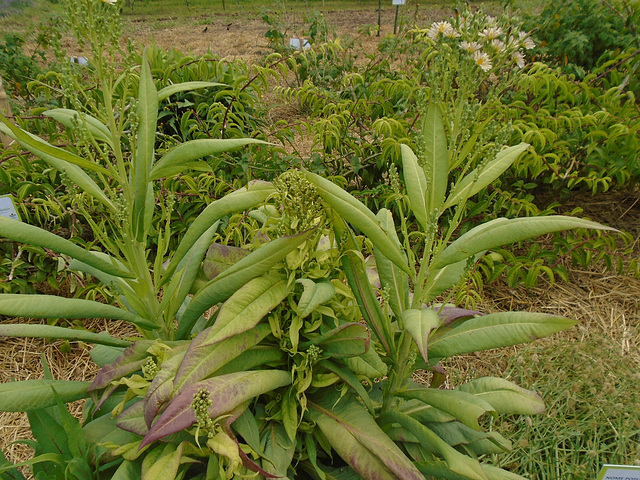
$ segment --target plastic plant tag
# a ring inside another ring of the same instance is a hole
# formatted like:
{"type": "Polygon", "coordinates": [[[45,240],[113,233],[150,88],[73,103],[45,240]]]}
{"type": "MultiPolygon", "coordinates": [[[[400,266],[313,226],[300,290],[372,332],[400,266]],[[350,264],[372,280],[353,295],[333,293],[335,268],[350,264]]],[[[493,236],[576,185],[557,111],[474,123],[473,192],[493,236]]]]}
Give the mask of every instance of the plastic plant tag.
{"type": "Polygon", "coordinates": [[[640,480],[640,466],[612,465],[608,464],[604,464],[597,479],[598,480],[640,480]]]}
{"type": "Polygon", "coordinates": [[[405,0],[392,0],[392,5],[405,5],[405,0]]]}
{"type": "Polygon", "coordinates": [[[5,196],[0,196],[0,215],[8,218],[17,220],[21,220],[13,202],[12,196],[7,195],[3,195],[5,196]]]}

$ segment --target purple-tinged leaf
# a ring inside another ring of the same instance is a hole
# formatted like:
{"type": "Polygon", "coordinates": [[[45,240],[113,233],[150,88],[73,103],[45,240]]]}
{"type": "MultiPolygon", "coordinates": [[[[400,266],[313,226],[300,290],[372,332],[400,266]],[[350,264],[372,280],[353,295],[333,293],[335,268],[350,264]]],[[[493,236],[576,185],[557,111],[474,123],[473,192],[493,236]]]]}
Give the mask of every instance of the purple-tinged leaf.
{"type": "Polygon", "coordinates": [[[206,339],[206,330],[193,340],[177,372],[173,385],[174,394],[179,394],[184,388],[209,376],[217,370],[257,344],[271,333],[269,325],[263,324],[257,326],[251,330],[212,345],[207,343],[201,344],[199,337],[206,339]]]}
{"type": "Polygon", "coordinates": [[[336,451],[350,466],[364,478],[368,480],[395,480],[399,478],[405,480],[425,480],[423,476],[399,448],[377,424],[373,417],[368,413],[356,399],[348,395],[338,401],[337,396],[333,393],[320,399],[309,400],[309,414],[336,451]]]}
{"type": "Polygon", "coordinates": [[[440,325],[441,321],[435,310],[431,309],[425,309],[421,310],[415,309],[407,309],[402,314],[402,319],[405,329],[413,338],[424,360],[428,363],[428,346],[429,336],[432,331],[440,325]]]}
{"type": "Polygon", "coordinates": [[[142,366],[149,355],[147,351],[153,342],[149,340],[140,340],[126,348],[116,361],[103,367],[94,379],[89,389],[91,391],[103,388],[110,384],[111,382],[131,373],[138,371],[142,366]]]}
{"type": "Polygon", "coordinates": [[[190,385],[174,398],[151,428],[141,443],[141,448],[170,434],[175,433],[190,427],[197,421],[191,406],[194,394],[201,388],[207,389],[213,402],[209,410],[210,417],[215,418],[228,412],[245,401],[280,387],[291,384],[291,376],[289,372],[275,370],[240,372],[212,378],[190,385]]]}
{"type": "Polygon", "coordinates": [[[170,400],[173,392],[173,381],[180,365],[187,351],[183,351],[169,358],[162,363],[159,370],[148,388],[144,401],[144,415],[146,424],[149,429],[157,413],[164,404],[170,400]]]}
{"type": "Polygon", "coordinates": [[[299,347],[304,351],[312,344],[322,348],[324,357],[350,357],[363,355],[369,349],[370,333],[367,327],[361,323],[346,323],[328,332],[317,337],[310,341],[302,343],[299,347]]]}
{"type": "Polygon", "coordinates": [[[206,254],[203,265],[203,270],[207,278],[212,279],[219,275],[225,270],[229,268],[243,258],[250,254],[250,251],[242,248],[215,243],[212,243],[206,254]]]}
{"type": "Polygon", "coordinates": [[[118,416],[116,425],[123,430],[143,436],[147,434],[149,430],[144,419],[144,402],[140,400],[126,409],[118,416]]]}
{"type": "Polygon", "coordinates": [[[235,442],[238,447],[238,451],[244,467],[253,472],[255,472],[264,477],[269,478],[278,478],[277,476],[271,474],[265,470],[247,455],[240,446],[238,441],[233,432],[229,426],[237,420],[238,416],[234,416],[236,417],[231,417],[226,420],[223,426],[225,431],[230,438],[235,442]]]}
{"type": "Polygon", "coordinates": [[[446,326],[450,324],[459,319],[471,318],[478,315],[484,315],[483,313],[478,311],[466,309],[455,307],[444,306],[441,308],[437,308],[435,309],[438,313],[439,316],[442,321],[442,325],[446,326]]]}

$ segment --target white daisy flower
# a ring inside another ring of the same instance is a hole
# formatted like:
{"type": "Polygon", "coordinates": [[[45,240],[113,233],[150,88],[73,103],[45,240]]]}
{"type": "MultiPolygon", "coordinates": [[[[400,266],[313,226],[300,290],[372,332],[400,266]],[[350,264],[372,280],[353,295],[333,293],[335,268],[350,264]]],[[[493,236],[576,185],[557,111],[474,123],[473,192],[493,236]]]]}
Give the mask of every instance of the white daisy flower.
{"type": "Polygon", "coordinates": [[[463,50],[471,54],[481,49],[483,47],[477,42],[472,42],[462,41],[459,46],[463,50]]]}
{"type": "Polygon", "coordinates": [[[115,5],[117,2],[117,0],[102,0],[102,2],[110,5],[115,5]]]}
{"type": "Polygon", "coordinates": [[[505,43],[501,40],[496,38],[492,40],[492,44],[493,46],[496,50],[501,52],[505,50],[507,48],[506,47],[505,43]]]}
{"type": "Polygon", "coordinates": [[[512,56],[512,58],[516,64],[519,68],[524,68],[525,64],[525,58],[523,54],[521,52],[517,51],[512,56]]]}
{"type": "Polygon", "coordinates": [[[479,51],[475,51],[472,57],[474,62],[484,71],[488,71],[492,68],[492,64],[491,59],[487,53],[479,51]]]}
{"type": "Polygon", "coordinates": [[[503,32],[501,28],[502,27],[488,27],[483,30],[479,35],[484,38],[488,40],[492,40],[497,38],[504,33],[503,32]]]}
{"type": "Polygon", "coordinates": [[[444,32],[443,33],[444,36],[452,39],[460,36],[460,35],[454,28],[450,28],[450,29],[444,32]]]}
{"type": "Polygon", "coordinates": [[[427,34],[429,38],[433,40],[437,39],[439,35],[445,35],[448,31],[453,30],[452,26],[449,22],[445,21],[438,22],[434,22],[431,26],[427,34]]]}
{"type": "Polygon", "coordinates": [[[521,46],[527,49],[532,49],[535,47],[535,43],[530,37],[528,33],[526,32],[521,31],[519,34],[519,39],[521,46]]]}

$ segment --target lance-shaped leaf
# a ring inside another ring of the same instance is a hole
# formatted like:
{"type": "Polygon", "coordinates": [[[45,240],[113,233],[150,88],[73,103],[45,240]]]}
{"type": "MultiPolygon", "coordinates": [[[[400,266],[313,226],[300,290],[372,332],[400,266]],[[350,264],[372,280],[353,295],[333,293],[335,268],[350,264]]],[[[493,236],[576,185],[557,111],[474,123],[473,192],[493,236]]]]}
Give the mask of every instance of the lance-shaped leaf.
{"type": "Polygon", "coordinates": [[[142,59],[138,96],[138,112],[139,124],[136,143],[137,149],[133,159],[133,176],[134,198],[132,216],[132,221],[137,241],[143,241],[146,231],[146,221],[149,194],[153,195],[150,180],[150,171],[153,165],[155,148],[155,136],[157,124],[158,101],[156,89],[148,62],[145,49],[142,59]]]}
{"type": "Polygon", "coordinates": [[[203,331],[192,343],[179,368],[173,383],[175,395],[179,393],[190,385],[209,376],[228,363],[259,343],[271,333],[269,325],[261,324],[252,329],[215,344],[206,343],[206,334],[201,340],[200,335],[209,332],[203,331]],[[205,345],[201,344],[202,340],[205,340],[205,345]]]}
{"type": "Polygon", "coordinates": [[[124,376],[135,372],[139,370],[149,356],[148,349],[152,346],[152,341],[148,340],[139,340],[125,349],[116,361],[103,367],[96,376],[91,384],[89,391],[92,391],[103,388],[110,384],[114,380],[116,380],[124,376]]]}
{"type": "Polygon", "coordinates": [[[547,336],[574,326],[576,322],[567,318],[540,313],[524,312],[501,312],[483,316],[471,318],[459,326],[431,339],[429,349],[429,355],[432,359],[437,358],[445,358],[461,354],[524,343],[547,336]]]}
{"type": "Polygon", "coordinates": [[[327,204],[333,208],[345,221],[354,226],[364,233],[380,251],[384,255],[408,274],[410,272],[402,251],[389,237],[387,233],[381,228],[380,223],[373,213],[361,202],[347,192],[330,181],[314,173],[305,172],[306,179],[315,185],[319,194],[327,204]]]}
{"type": "Polygon", "coordinates": [[[424,292],[421,296],[421,303],[429,303],[439,295],[458,285],[466,272],[469,263],[475,264],[484,254],[485,250],[475,255],[474,259],[470,263],[466,259],[432,271],[428,277],[424,292]]]}
{"type": "Polygon", "coordinates": [[[425,361],[428,362],[428,342],[431,331],[439,326],[441,321],[437,313],[432,309],[410,309],[403,312],[402,316],[402,320],[405,330],[410,333],[416,343],[421,354],[425,361]]]}
{"type": "Polygon", "coordinates": [[[275,308],[284,300],[291,290],[285,278],[276,274],[257,277],[249,281],[235,292],[222,306],[214,324],[207,332],[206,336],[199,335],[202,339],[200,345],[206,346],[245,332],[255,327],[261,319],[275,308]]]}
{"type": "Polygon", "coordinates": [[[0,383],[0,411],[20,412],[49,407],[57,404],[57,398],[60,398],[62,402],[67,403],[87,397],[87,390],[91,382],[42,379],[40,380],[28,380],[16,382],[0,383]]]}
{"type": "Polygon", "coordinates": [[[108,177],[114,177],[111,173],[103,167],[97,164],[84,159],[67,151],[51,145],[33,134],[24,131],[14,125],[10,122],[0,112],[0,131],[6,133],[13,138],[30,151],[45,161],[51,166],[64,173],[74,182],[85,191],[90,194],[99,201],[114,210],[114,206],[102,190],[83,169],[96,171],[108,177]]]}
{"type": "Polygon", "coordinates": [[[212,243],[207,251],[203,264],[203,269],[205,276],[209,279],[213,279],[227,269],[251,253],[249,250],[227,245],[216,243],[212,243]]]}
{"type": "Polygon", "coordinates": [[[242,286],[252,279],[262,275],[269,271],[272,267],[285,258],[288,253],[292,251],[309,238],[313,230],[309,230],[292,236],[278,238],[262,246],[209,282],[194,296],[182,316],[178,327],[177,338],[186,338],[198,318],[207,310],[214,305],[228,298],[242,286]]]}
{"type": "Polygon", "coordinates": [[[393,338],[390,328],[390,320],[383,312],[379,302],[369,282],[365,269],[363,260],[355,252],[351,250],[342,255],[342,263],[346,277],[365,321],[370,328],[374,331],[385,351],[392,359],[394,354],[393,345],[393,338]]]}
{"type": "Polygon", "coordinates": [[[378,425],[374,419],[362,406],[356,399],[347,394],[339,400],[334,393],[308,401],[309,415],[329,441],[331,445],[348,464],[363,477],[369,479],[383,479],[424,480],[424,478],[399,448],[378,425]]]}
{"type": "Polygon", "coordinates": [[[43,112],[43,115],[48,116],[61,123],[66,127],[71,129],[76,128],[78,124],[85,126],[91,135],[97,140],[102,141],[108,144],[113,148],[114,144],[113,138],[108,128],[99,120],[88,114],[69,109],[61,109],[53,109],[43,112]]]}
{"type": "Polygon", "coordinates": [[[389,411],[380,415],[380,422],[387,424],[397,423],[412,433],[420,441],[420,445],[428,451],[442,457],[447,463],[447,467],[453,472],[473,480],[488,480],[481,467],[478,461],[459,452],[445,442],[432,431],[410,416],[400,412],[389,411]]]}
{"type": "Polygon", "coordinates": [[[0,299],[0,315],[36,318],[63,318],[67,319],[86,318],[102,318],[127,321],[146,329],[154,329],[158,327],[155,323],[129,312],[116,307],[88,300],[45,295],[1,294],[0,299]]]}
{"type": "Polygon", "coordinates": [[[141,480],[174,480],[178,474],[178,470],[182,462],[182,453],[185,441],[177,445],[169,444],[165,445],[161,453],[149,464],[143,463],[141,480]]]}
{"type": "Polygon", "coordinates": [[[382,378],[387,374],[388,368],[386,364],[382,360],[374,348],[369,348],[365,354],[359,356],[342,358],[342,360],[355,375],[363,375],[372,378],[382,378]]]}
{"type": "Polygon", "coordinates": [[[476,430],[481,430],[478,422],[478,418],[487,413],[496,413],[490,404],[474,395],[464,392],[456,390],[450,390],[427,388],[409,388],[397,393],[401,397],[409,399],[417,399],[440,410],[453,416],[467,426],[476,430]]]}
{"type": "Polygon", "coordinates": [[[335,296],[336,292],[335,288],[331,282],[327,280],[323,280],[316,282],[310,279],[302,278],[295,281],[301,284],[305,287],[298,303],[297,314],[300,318],[305,318],[310,314],[320,305],[328,301],[335,296]]]}
{"type": "Polygon", "coordinates": [[[106,332],[95,333],[90,331],[80,330],[54,326],[30,324],[0,324],[0,336],[11,337],[20,337],[56,339],[66,339],[76,341],[82,341],[88,343],[93,343],[118,347],[126,347],[132,344],[130,341],[123,340],[112,337],[106,332]]]}
{"type": "Polygon", "coordinates": [[[442,118],[442,114],[440,105],[432,101],[429,105],[424,120],[422,132],[424,148],[423,163],[424,170],[428,187],[426,193],[426,212],[428,216],[436,209],[440,209],[443,202],[448,185],[449,165],[447,145],[447,139],[442,118]]]}
{"type": "Polygon", "coordinates": [[[203,234],[179,263],[177,267],[177,273],[173,277],[169,285],[164,289],[164,297],[160,307],[164,312],[165,318],[173,319],[189,293],[200,270],[201,263],[213,236],[218,227],[218,221],[212,227],[203,234]]]}
{"type": "MultiPolygon", "coordinates": [[[[381,285],[389,294],[389,304],[395,316],[399,318],[404,310],[409,307],[409,281],[407,273],[398,267],[385,256],[378,248],[374,246],[374,254],[381,285]]],[[[400,248],[402,248],[399,240],[397,236],[396,229],[391,212],[386,209],[382,209],[378,212],[377,216],[383,229],[387,232],[392,241],[400,248]]]]}
{"type": "Polygon", "coordinates": [[[282,424],[271,421],[264,427],[261,438],[263,459],[262,461],[263,469],[273,475],[280,478],[285,478],[290,467],[295,453],[295,443],[289,439],[282,424]]]}
{"type": "Polygon", "coordinates": [[[348,385],[353,388],[360,398],[371,415],[375,415],[373,404],[365,388],[354,372],[353,372],[348,368],[333,361],[327,360],[321,360],[317,365],[337,375],[348,385]]]}
{"type": "Polygon", "coordinates": [[[152,422],[160,408],[169,401],[173,393],[173,381],[180,365],[186,354],[186,350],[174,355],[163,362],[148,388],[144,401],[144,417],[147,428],[151,426],[152,422]]]}
{"type": "Polygon", "coordinates": [[[511,382],[501,378],[491,377],[485,377],[471,381],[457,388],[458,390],[473,394],[489,403],[499,414],[533,415],[543,413],[545,409],[544,403],[542,399],[537,393],[520,387],[511,382]]]}
{"type": "Polygon", "coordinates": [[[57,253],[64,254],[81,261],[102,272],[112,275],[125,278],[132,278],[132,274],[119,267],[117,260],[110,258],[105,255],[99,257],[93,254],[89,251],[76,245],[72,242],[40,228],[15,220],[0,215],[0,235],[14,241],[42,247],[49,249],[57,253]]]}
{"type": "Polygon", "coordinates": [[[507,471],[495,466],[486,464],[482,464],[481,466],[484,472],[489,480],[527,480],[527,478],[511,472],[507,471]]]}
{"type": "Polygon", "coordinates": [[[241,138],[237,139],[198,139],[189,141],[179,145],[169,150],[155,165],[151,170],[150,175],[150,180],[154,180],[182,173],[189,166],[192,161],[211,155],[215,155],[224,152],[250,144],[269,144],[266,142],[251,138],[241,138]]]}
{"type": "Polygon", "coordinates": [[[143,436],[147,434],[149,430],[144,418],[144,401],[139,400],[124,410],[117,418],[117,426],[125,431],[133,433],[137,435],[143,436]]]}
{"type": "Polygon", "coordinates": [[[469,173],[453,188],[443,206],[443,211],[448,208],[458,204],[473,196],[492,183],[514,163],[517,159],[530,145],[526,143],[521,143],[501,150],[494,159],[482,167],[479,167],[469,173]]]}
{"type": "Polygon", "coordinates": [[[577,228],[607,230],[616,230],[591,221],[572,217],[556,215],[558,216],[527,217],[511,219],[501,218],[495,219],[475,227],[457,239],[444,250],[435,263],[434,268],[440,268],[465,259],[480,252],[549,233],[577,228]]]}
{"type": "Polygon", "coordinates": [[[291,384],[291,376],[289,372],[274,370],[260,370],[248,372],[241,372],[216,377],[192,384],[175,397],[162,414],[153,425],[141,444],[141,448],[168,435],[178,432],[193,425],[197,421],[191,405],[195,393],[201,388],[208,389],[212,403],[209,412],[209,417],[215,418],[228,412],[245,401],[280,387],[291,384]]]}
{"type": "Polygon", "coordinates": [[[424,231],[427,230],[430,212],[427,211],[427,195],[429,195],[429,189],[424,170],[419,164],[416,156],[409,146],[401,143],[401,151],[403,170],[403,176],[411,209],[416,219],[424,231]]]}
{"type": "Polygon", "coordinates": [[[173,95],[177,93],[199,89],[213,87],[224,86],[224,84],[214,82],[200,81],[191,81],[189,82],[184,82],[170,85],[165,87],[158,91],[158,101],[164,100],[173,95]]]}
{"type": "Polygon", "coordinates": [[[368,328],[363,323],[347,323],[314,338],[310,341],[304,342],[300,344],[301,350],[306,350],[311,345],[315,345],[321,348],[325,357],[349,357],[363,355],[369,348],[370,336],[368,328]]]}
{"type": "Polygon", "coordinates": [[[266,182],[254,181],[245,187],[235,191],[228,195],[209,204],[198,216],[192,223],[178,246],[168,267],[164,277],[167,280],[171,277],[178,264],[191,248],[196,241],[218,220],[227,215],[238,211],[242,211],[253,208],[265,201],[267,197],[275,191],[274,187],[270,183],[266,182]]]}

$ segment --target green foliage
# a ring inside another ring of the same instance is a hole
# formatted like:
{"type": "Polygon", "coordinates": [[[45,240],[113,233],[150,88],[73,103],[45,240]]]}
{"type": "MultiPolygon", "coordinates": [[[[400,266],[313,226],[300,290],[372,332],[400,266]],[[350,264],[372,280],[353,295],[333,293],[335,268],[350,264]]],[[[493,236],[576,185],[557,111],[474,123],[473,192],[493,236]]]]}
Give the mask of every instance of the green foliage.
{"type": "Polygon", "coordinates": [[[528,18],[528,28],[536,28],[536,34],[539,44],[534,53],[549,61],[562,66],[565,71],[582,77],[593,69],[602,55],[608,52],[623,50],[633,44],[636,51],[640,46],[638,39],[638,28],[640,17],[640,9],[637,2],[626,0],[605,1],[601,0],[572,0],[561,2],[546,2],[542,12],[528,18]]]}

